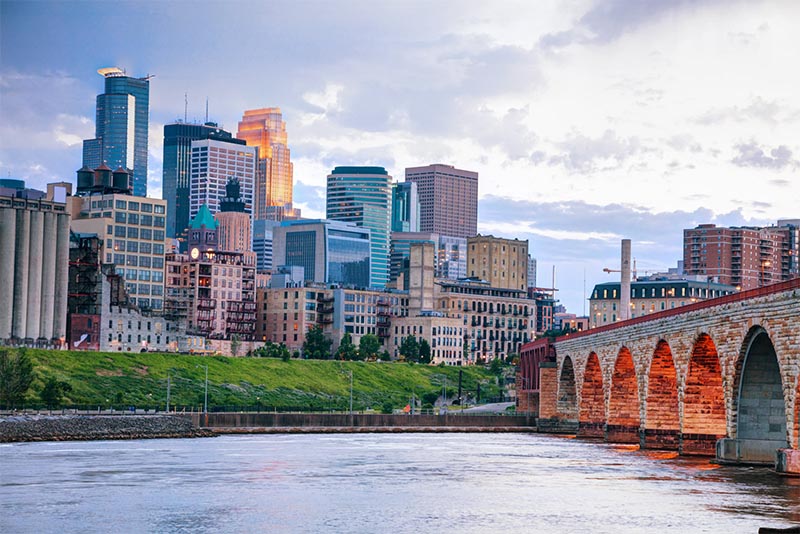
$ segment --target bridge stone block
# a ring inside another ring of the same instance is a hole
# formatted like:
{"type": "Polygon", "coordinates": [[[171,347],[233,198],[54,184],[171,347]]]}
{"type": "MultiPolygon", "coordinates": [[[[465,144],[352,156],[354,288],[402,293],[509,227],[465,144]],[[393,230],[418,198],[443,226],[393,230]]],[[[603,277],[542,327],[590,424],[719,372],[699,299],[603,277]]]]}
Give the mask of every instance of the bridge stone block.
{"type": "Polygon", "coordinates": [[[670,450],[679,450],[680,446],[680,434],[677,430],[663,429],[645,429],[639,446],[643,449],[670,450]]]}
{"type": "Polygon", "coordinates": [[[601,422],[580,422],[578,428],[577,437],[586,438],[604,438],[605,434],[605,424],[601,422]]]}
{"type": "Polygon", "coordinates": [[[618,425],[606,425],[605,434],[605,440],[610,443],[635,444],[640,444],[641,440],[639,428],[630,426],[618,425]]]}

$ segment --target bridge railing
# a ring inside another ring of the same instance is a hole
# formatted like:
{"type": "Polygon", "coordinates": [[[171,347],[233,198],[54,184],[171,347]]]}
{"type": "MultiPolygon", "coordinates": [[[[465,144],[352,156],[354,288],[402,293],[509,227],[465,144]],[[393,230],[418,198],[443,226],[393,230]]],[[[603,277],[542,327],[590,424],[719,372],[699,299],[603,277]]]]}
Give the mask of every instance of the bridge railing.
{"type": "MultiPolygon", "coordinates": [[[[790,280],[754,289],[739,292],[712,299],[704,300],[676,308],[641,316],[623,321],[569,334],[556,338],[556,342],[614,330],[618,328],[630,326],[679,315],[704,309],[766,296],[795,289],[800,289],[800,277],[790,280]]],[[[519,351],[527,350],[528,345],[524,345],[519,351]]],[[[537,340],[531,343],[541,342],[543,340],[537,340]]]]}

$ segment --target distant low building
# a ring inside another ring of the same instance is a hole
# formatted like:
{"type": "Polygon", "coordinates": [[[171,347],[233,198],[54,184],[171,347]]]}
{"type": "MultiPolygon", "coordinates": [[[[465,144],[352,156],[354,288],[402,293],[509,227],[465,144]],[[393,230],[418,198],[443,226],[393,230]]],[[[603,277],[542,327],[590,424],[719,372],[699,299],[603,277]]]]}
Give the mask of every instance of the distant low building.
{"type": "MultiPolygon", "coordinates": [[[[631,319],[657,312],[676,308],[702,300],[719,297],[733,293],[737,291],[735,287],[728,285],[715,283],[684,280],[653,280],[631,282],[631,319]]],[[[619,321],[620,289],[620,282],[610,282],[595,285],[590,298],[590,329],[619,321]]]]}

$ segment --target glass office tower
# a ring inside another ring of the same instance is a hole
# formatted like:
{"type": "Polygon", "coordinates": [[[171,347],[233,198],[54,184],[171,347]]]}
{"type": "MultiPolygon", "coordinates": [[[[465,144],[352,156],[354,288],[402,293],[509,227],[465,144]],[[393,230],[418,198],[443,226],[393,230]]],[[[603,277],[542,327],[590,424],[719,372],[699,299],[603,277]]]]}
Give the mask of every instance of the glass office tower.
{"type": "Polygon", "coordinates": [[[101,69],[97,72],[105,78],[105,92],[96,97],[96,133],[94,139],[85,140],[83,146],[83,165],[92,169],[100,167],[104,163],[113,170],[121,167],[129,170],[131,174],[131,189],[135,196],[146,196],[147,192],[148,126],[149,118],[149,77],[139,78],[128,77],[122,69],[111,67],[101,69]]]}
{"type": "Polygon", "coordinates": [[[369,229],[371,237],[371,264],[370,287],[383,289],[389,281],[389,268],[391,201],[391,177],[383,167],[336,167],[327,178],[327,192],[326,211],[328,219],[349,222],[369,229]]]}
{"type": "Polygon", "coordinates": [[[290,150],[287,143],[286,124],[283,120],[280,108],[276,107],[246,110],[238,126],[237,138],[245,140],[248,146],[258,147],[257,177],[254,190],[254,218],[258,220],[275,218],[275,220],[292,219],[300,216],[292,209],[293,165],[290,160],[290,150]]]}
{"type": "Polygon", "coordinates": [[[244,141],[233,138],[232,134],[218,127],[217,123],[194,124],[177,122],[164,126],[163,167],[162,183],[163,185],[162,198],[168,201],[167,222],[167,236],[172,237],[180,237],[189,226],[190,215],[191,141],[213,139],[244,145],[244,141]]]}
{"type": "Polygon", "coordinates": [[[281,266],[299,266],[304,268],[304,280],[319,283],[343,285],[349,287],[366,288],[370,281],[370,233],[368,229],[351,224],[327,220],[298,220],[285,222],[273,229],[273,264],[276,269],[281,266]]]}
{"type": "Polygon", "coordinates": [[[392,215],[391,232],[419,232],[420,210],[420,205],[417,192],[417,184],[414,182],[402,182],[393,184],[392,189],[392,215]]]}

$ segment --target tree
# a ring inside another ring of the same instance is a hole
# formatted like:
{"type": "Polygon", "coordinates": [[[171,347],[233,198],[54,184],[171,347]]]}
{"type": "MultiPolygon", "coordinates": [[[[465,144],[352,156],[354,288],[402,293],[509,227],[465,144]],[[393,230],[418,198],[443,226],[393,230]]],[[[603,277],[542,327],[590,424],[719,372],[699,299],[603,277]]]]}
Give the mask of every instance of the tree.
{"type": "Polygon", "coordinates": [[[14,406],[22,401],[34,378],[33,371],[33,366],[24,349],[20,349],[14,354],[10,351],[6,349],[0,349],[0,406],[14,406]]]}
{"type": "Polygon", "coordinates": [[[391,361],[391,357],[390,353],[386,350],[384,350],[380,355],[380,360],[386,362],[391,361]]]}
{"type": "Polygon", "coordinates": [[[320,326],[314,326],[308,330],[303,346],[303,352],[306,358],[315,359],[331,359],[331,349],[332,341],[326,338],[320,326]]]}
{"type": "Polygon", "coordinates": [[[356,360],[358,357],[358,351],[352,341],[352,335],[347,331],[342,338],[339,346],[336,351],[336,358],[340,360],[356,360]]]}
{"type": "Polygon", "coordinates": [[[432,360],[431,355],[431,348],[427,340],[423,338],[419,344],[419,362],[423,364],[430,364],[432,360]]]}
{"type": "Polygon", "coordinates": [[[40,397],[43,403],[44,402],[48,409],[59,407],[62,403],[64,394],[72,391],[72,388],[70,384],[66,382],[57,380],[55,377],[49,377],[45,383],[40,393],[40,397]]]}
{"type": "Polygon", "coordinates": [[[238,356],[238,353],[241,346],[241,342],[239,334],[233,334],[230,339],[230,345],[231,355],[234,357],[238,356]]]}
{"type": "Polygon", "coordinates": [[[416,339],[413,335],[408,335],[401,343],[399,351],[401,356],[408,362],[417,362],[419,359],[419,345],[416,339]]]}
{"type": "Polygon", "coordinates": [[[503,371],[503,363],[501,359],[496,357],[491,362],[489,367],[489,371],[493,374],[499,376],[503,371]]]}
{"type": "Polygon", "coordinates": [[[359,354],[362,360],[369,359],[377,359],[381,346],[379,338],[373,334],[367,334],[362,336],[359,343],[359,354]]]}

